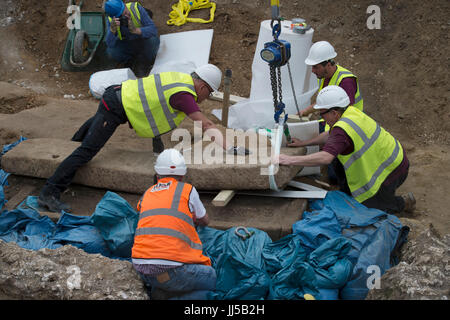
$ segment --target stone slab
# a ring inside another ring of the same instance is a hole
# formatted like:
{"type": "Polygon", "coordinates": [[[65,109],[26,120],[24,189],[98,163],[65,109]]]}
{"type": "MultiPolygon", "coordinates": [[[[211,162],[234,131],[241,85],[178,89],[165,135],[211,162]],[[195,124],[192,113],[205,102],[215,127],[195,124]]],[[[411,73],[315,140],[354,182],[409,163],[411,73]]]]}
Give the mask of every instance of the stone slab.
{"type": "MultiPolygon", "coordinates": [[[[153,167],[156,159],[152,152],[146,151],[129,150],[124,148],[120,149],[115,145],[107,144],[89,163],[78,170],[73,182],[88,186],[133,193],[143,193],[153,183],[154,171],[153,167]]],[[[268,165],[260,163],[251,164],[246,161],[248,156],[235,156],[236,160],[231,164],[222,163],[216,164],[189,164],[185,181],[191,183],[199,190],[220,190],[224,189],[239,190],[261,190],[270,189],[268,176],[260,173],[268,165]],[[243,159],[245,163],[240,164],[243,159]]],[[[80,143],[61,139],[43,138],[25,140],[3,156],[1,162],[2,167],[5,171],[13,174],[41,178],[47,178],[51,176],[59,165],[80,143]]],[[[300,166],[280,166],[275,178],[278,186],[283,187],[287,185],[303,167],[300,166]]],[[[306,148],[283,148],[281,153],[292,154],[305,154],[306,148]]]]}

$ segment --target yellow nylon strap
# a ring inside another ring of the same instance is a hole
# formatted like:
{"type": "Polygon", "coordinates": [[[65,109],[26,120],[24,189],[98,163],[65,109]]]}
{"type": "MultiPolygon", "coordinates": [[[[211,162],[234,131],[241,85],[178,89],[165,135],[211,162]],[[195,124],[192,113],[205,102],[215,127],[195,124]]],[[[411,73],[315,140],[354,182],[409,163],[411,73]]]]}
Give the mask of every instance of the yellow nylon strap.
{"type": "Polygon", "coordinates": [[[214,21],[214,15],[216,7],[216,4],[207,0],[181,0],[176,4],[172,5],[172,10],[169,14],[169,18],[170,18],[167,22],[168,25],[174,25],[179,26],[185,24],[186,22],[205,23],[209,23],[214,21]],[[189,13],[193,10],[206,9],[210,7],[210,16],[209,20],[198,18],[188,18],[189,13]]]}

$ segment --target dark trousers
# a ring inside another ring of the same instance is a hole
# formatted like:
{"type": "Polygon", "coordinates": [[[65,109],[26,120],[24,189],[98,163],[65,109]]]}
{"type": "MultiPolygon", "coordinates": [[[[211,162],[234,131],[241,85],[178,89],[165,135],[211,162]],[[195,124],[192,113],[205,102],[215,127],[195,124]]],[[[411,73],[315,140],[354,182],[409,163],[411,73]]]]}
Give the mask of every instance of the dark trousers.
{"type": "MultiPolygon", "coordinates": [[[[408,170],[407,172],[388,184],[382,184],[380,188],[376,194],[362,203],[364,205],[369,208],[375,208],[386,212],[392,214],[403,212],[405,205],[404,199],[400,196],[395,195],[396,190],[401,186],[406,179],[408,175],[408,170]]],[[[336,175],[340,191],[344,192],[351,196],[351,194],[346,178],[345,171],[342,165],[339,160],[335,158],[330,166],[333,166],[333,170],[336,175]]]]}
{"type": "Polygon", "coordinates": [[[362,203],[364,205],[369,208],[374,208],[379,209],[388,213],[393,214],[399,213],[403,211],[405,207],[405,203],[404,199],[400,196],[395,195],[396,190],[401,186],[408,176],[408,172],[401,176],[390,184],[386,185],[383,184],[375,195],[362,203]]]}
{"type": "Polygon", "coordinates": [[[125,40],[117,41],[116,46],[112,48],[110,47],[107,48],[107,54],[113,59],[121,63],[128,65],[133,71],[137,77],[144,77],[148,75],[155,61],[160,44],[160,40],[158,36],[153,36],[155,37],[130,40],[125,40]]]}
{"type": "Polygon", "coordinates": [[[84,123],[71,140],[82,142],[80,146],[71,153],[59,166],[51,177],[47,181],[42,192],[45,194],[52,194],[59,198],[60,193],[65,190],[72,181],[78,169],[92,159],[101,149],[110,138],[120,124],[127,122],[127,118],[123,107],[116,94],[115,88],[111,86],[106,89],[97,111],[95,115],[84,123]]]}

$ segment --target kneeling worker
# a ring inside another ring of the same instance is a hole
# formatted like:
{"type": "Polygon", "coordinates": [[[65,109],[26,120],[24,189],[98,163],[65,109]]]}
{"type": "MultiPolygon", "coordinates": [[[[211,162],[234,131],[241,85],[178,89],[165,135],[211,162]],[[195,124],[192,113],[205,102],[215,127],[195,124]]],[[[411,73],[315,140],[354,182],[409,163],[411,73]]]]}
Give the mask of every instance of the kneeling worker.
{"type": "Polygon", "coordinates": [[[317,166],[330,164],[336,156],[344,168],[342,173],[337,172],[340,190],[354,197],[357,201],[370,208],[376,208],[391,213],[398,213],[404,211],[412,211],[415,206],[415,199],[411,192],[403,196],[395,196],[395,191],[407,178],[409,167],[409,162],[400,142],[367,115],[350,104],[350,100],[345,90],[338,86],[331,85],[320,91],[317,98],[317,103],[313,108],[320,111],[321,116],[331,128],[329,132],[325,132],[314,138],[306,141],[295,140],[287,146],[298,147],[312,145],[324,145],[320,152],[302,156],[290,156],[281,154],[278,160],[281,165],[317,166]]]}
{"type": "Polygon", "coordinates": [[[215,290],[216,278],[216,273],[209,258],[202,253],[202,244],[195,228],[196,225],[207,225],[210,221],[196,189],[191,184],[181,182],[187,171],[184,159],[180,152],[174,149],[166,149],[158,156],[155,166],[158,182],[147,190],[136,207],[140,213],[132,251],[132,260],[133,266],[148,287],[152,287],[152,299],[162,299],[174,296],[179,299],[205,300],[209,291],[215,290]]]}
{"type": "MultiPolygon", "coordinates": [[[[335,85],[339,86],[345,90],[349,97],[351,106],[363,111],[363,99],[360,91],[358,79],[352,72],[337,64],[334,59],[337,55],[332,45],[326,41],[320,41],[313,44],[310,49],[309,54],[305,61],[307,65],[312,66],[312,71],[316,76],[318,80],[319,92],[329,85],[335,85]]],[[[306,116],[314,112],[313,103],[310,106],[300,111],[299,116],[306,116]]],[[[325,124],[321,128],[321,132],[325,129],[325,124]]]]}

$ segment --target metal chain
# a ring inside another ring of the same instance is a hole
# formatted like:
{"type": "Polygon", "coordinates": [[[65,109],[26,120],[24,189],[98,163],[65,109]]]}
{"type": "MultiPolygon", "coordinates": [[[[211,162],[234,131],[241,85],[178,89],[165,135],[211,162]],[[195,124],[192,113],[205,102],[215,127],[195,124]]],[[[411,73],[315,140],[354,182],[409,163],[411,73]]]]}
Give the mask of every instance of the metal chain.
{"type": "Polygon", "coordinates": [[[277,69],[278,79],[278,84],[279,98],[279,102],[282,102],[282,93],[281,76],[281,69],[280,65],[277,69]]]}
{"type": "Polygon", "coordinates": [[[277,81],[275,69],[275,66],[270,65],[270,78],[272,90],[273,95],[274,109],[278,104],[277,85],[277,81]]]}

